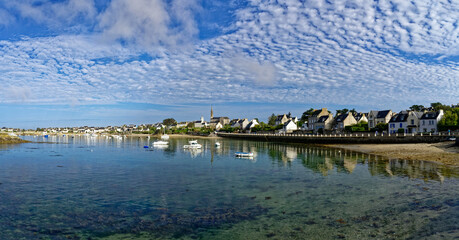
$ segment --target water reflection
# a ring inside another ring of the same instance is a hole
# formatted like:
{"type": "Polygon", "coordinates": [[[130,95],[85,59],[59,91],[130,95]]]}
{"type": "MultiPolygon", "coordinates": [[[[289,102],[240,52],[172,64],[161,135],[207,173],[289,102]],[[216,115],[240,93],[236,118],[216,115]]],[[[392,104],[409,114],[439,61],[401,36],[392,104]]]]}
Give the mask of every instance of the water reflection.
{"type": "Polygon", "coordinates": [[[267,154],[272,161],[278,163],[278,166],[290,167],[293,161],[299,160],[304,167],[322,175],[327,176],[335,172],[340,173],[352,174],[359,165],[363,167],[367,166],[369,173],[374,176],[380,175],[389,177],[394,176],[408,177],[412,179],[422,179],[426,181],[431,180],[443,182],[445,178],[459,178],[459,168],[443,166],[433,162],[417,160],[410,160],[388,159],[376,155],[354,152],[349,150],[328,148],[300,145],[295,145],[258,142],[236,141],[226,142],[226,145],[220,149],[211,149],[214,154],[228,155],[233,151],[240,151],[253,152],[255,156],[262,154],[267,154]]]}
{"type": "Polygon", "coordinates": [[[443,179],[459,176],[456,168],[449,168],[429,162],[390,160],[376,156],[343,150],[311,146],[219,139],[220,147],[215,147],[215,139],[197,139],[203,147],[199,151],[182,149],[189,139],[171,139],[166,149],[148,148],[156,139],[134,137],[122,138],[71,136],[51,136],[47,139],[36,137],[37,141],[48,144],[25,144],[0,153],[0,200],[0,239],[87,239],[107,236],[116,239],[140,238],[145,233],[144,239],[196,238],[201,239],[274,239],[313,239],[320,231],[324,239],[383,239],[389,236],[397,239],[418,238],[439,231],[444,234],[456,229],[458,206],[457,198],[458,180],[448,180],[438,188],[443,179]],[[254,152],[254,162],[246,159],[235,159],[234,152],[254,152]],[[424,183],[416,179],[435,180],[424,183]]]}
{"type": "MultiPolygon", "coordinates": [[[[443,182],[445,178],[455,178],[459,177],[459,168],[449,167],[426,161],[410,160],[387,159],[379,156],[369,154],[353,152],[349,150],[327,148],[297,144],[285,144],[222,139],[199,139],[198,142],[202,145],[202,149],[183,149],[183,145],[187,144],[192,138],[169,139],[169,145],[152,147],[152,143],[158,139],[143,137],[121,137],[117,138],[108,136],[51,136],[47,138],[40,136],[24,138],[33,141],[49,143],[70,144],[77,147],[82,145],[86,147],[97,147],[136,148],[143,149],[144,146],[149,146],[149,151],[161,151],[168,156],[173,156],[178,152],[183,152],[192,158],[203,157],[208,158],[212,166],[218,156],[227,157],[234,157],[234,152],[252,152],[254,155],[250,162],[256,163],[258,157],[266,155],[274,163],[281,167],[291,167],[293,161],[300,161],[301,165],[308,169],[325,176],[336,173],[352,174],[358,166],[367,167],[370,174],[374,176],[384,176],[389,177],[396,176],[407,177],[414,179],[433,180],[443,182]],[[219,147],[215,146],[216,141],[220,143],[219,147]]],[[[3,145],[1,150],[8,149],[8,146],[3,145]]]]}

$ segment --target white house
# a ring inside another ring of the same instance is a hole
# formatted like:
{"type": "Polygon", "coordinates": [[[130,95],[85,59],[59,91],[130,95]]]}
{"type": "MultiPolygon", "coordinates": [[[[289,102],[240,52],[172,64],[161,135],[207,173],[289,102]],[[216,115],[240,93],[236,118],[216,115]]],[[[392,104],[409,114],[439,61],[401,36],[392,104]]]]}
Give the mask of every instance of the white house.
{"type": "Polygon", "coordinates": [[[254,127],[258,125],[259,125],[259,124],[256,119],[253,119],[253,121],[252,119],[246,127],[246,130],[250,130],[254,127]]]}
{"type": "Polygon", "coordinates": [[[403,129],[404,133],[408,133],[408,112],[404,111],[401,112],[395,115],[390,119],[388,129],[390,134],[391,133],[397,133],[398,131],[398,129],[403,129]]]}
{"type": "Polygon", "coordinates": [[[221,122],[218,122],[215,126],[215,128],[217,131],[221,129],[222,127],[223,129],[223,126],[221,122]]]}
{"type": "Polygon", "coordinates": [[[436,112],[427,112],[423,114],[420,120],[420,128],[419,126],[420,131],[425,132],[430,132],[437,133],[438,131],[437,126],[438,122],[442,119],[444,114],[443,110],[440,110],[436,112]]]}
{"type": "Polygon", "coordinates": [[[283,132],[288,133],[290,133],[298,129],[297,124],[292,120],[290,120],[285,123],[284,122],[283,128],[283,132]]]}

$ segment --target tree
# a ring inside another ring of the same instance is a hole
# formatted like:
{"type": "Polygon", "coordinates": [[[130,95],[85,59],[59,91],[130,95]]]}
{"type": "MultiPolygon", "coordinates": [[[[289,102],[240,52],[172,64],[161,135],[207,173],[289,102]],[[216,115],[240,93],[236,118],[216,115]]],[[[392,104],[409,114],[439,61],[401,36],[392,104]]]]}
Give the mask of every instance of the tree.
{"type": "Polygon", "coordinates": [[[312,115],[314,111],[313,107],[312,109],[311,107],[309,110],[305,111],[302,115],[300,119],[300,121],[305,122],[309,119],[307,118],[312,115]]]}
{"type": "Polygon", "coordinates": [[[380,132],[385,131],[389,130],[388,129],[388,124],[386,123],[378,123],[373,130],[380,131],[380,132]]]}
{"type": "Polygon", "coordinates": [[[273,113],[268,119],[268,125],[274,126],[277,118],[277,116],[273,113]]]}
{"type": "Polygon", "coordinates": [[[438,124],[440,125],[447,126],[453,126],[458,124],[458,118],[459,118],[456,112],[450,111],[445,111],[443,118],[440,120],[438,124]]]}
{"type": "Polygon", "coordinates": [[[410,108],[410,110],[415,111],[421,111],[426,108],[422,105],[412,105],[410,108]]]}
{"type": "Polygon", "coordinates": [[[336,115],[345,114],[349,112],[349,109],[345,108],[344,109],[338,110],[336,110],[336,115]]]}
{"type": "Polygon", "coordinates": [[[166,118],[168,119],[164,119],[163,122],[164,125],[169,126],[176,124],[178,122],[173,118],[166,118]]]}
{"type": "Polygon", "coordinates": [[[354,115],[358,112],[354,109],[356,108],[354,108],[348,112],[352,113],[354,115]]]}
{"type": "Polygon", "coordinates": [[[441,109],[445,111],[450,111],[453,109],[449,106],[441,104],[443,103],[437,102],[435,103],[431,103],[431,107],[435,109],[437,111],[439,111],[441,109]]]}

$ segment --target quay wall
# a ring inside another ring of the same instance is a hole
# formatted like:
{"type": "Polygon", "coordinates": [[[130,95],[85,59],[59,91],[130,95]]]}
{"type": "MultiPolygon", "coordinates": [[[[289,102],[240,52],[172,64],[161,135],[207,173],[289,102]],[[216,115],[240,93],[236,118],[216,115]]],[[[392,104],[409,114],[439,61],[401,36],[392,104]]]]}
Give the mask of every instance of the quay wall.
{"type": "Polygon", "coordinates": [[[241,133],[216,133],[220,137],[251,140],[274,142],[302,143],[313,144],[383,144],[406,143],[435,143],[444,141],[451,136],[447,135],[407,135],[403,134],[379,135],[365,133],[361,134],[343,134],[339,135],[335,134],[327,135],[314,135],[292,134],[271,134],[241,133]]]}

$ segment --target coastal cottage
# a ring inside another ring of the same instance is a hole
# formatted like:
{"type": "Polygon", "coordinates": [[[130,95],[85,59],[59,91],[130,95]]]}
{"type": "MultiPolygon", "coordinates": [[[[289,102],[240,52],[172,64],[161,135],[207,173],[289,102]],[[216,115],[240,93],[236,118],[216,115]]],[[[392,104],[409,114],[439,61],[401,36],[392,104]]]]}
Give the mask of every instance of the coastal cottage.
{"type": "Polygon", "coordinates": [[[240,127],[240,129],[246,129],[249,123],[248,119],[245,118],[240,120],[239,119],[238,123],[240,127]]]}
{"type": "Polygon", "coordinates": [[[232,120],[233,123],[231,125],[232,128],[247,129],[246,128],[249,123],[248,119],[244,118],[245,119],[237,119],[236,121],[232,120]]]}
{"type": "Polygon", "coordinates": [[[389,127],[388,125],[389,133],[397,133],[401,127],[402,128],[404,133],[415,133],[419,132],[419,121],[423,114],[422,112],[410,111],[401,111],[401,112],[393,116],[389,122],[389,127]]]}
{"type": "Polygon", "coordinates": [[[333,116],[330,112],[328,115],[322,116],[314,123],[314,132],[318,133],[319,129],[327,130],[331,130],[332,129],[333,117],[333,116]]]}
{"type": "Polygon", "coordinates": [[[367,122],[368,124],[368,119],[367,117],[368,113],[360,113],[354,112],[353,115],[355,119],[358,122],[356,123],[367,122]]]}
{"type": "Polygon", "coordinates": [[[357,124],[357,122],[353,115],[351,113],[347,113],[345,114],[341,114],[335,117],[334,125],[333,130],[337,131],[338,132],[343,132],[346,126],[357,124]]]}
{"type": "Polygon", "coordinates": [[[290,133],[298,129],[297,124],[292,120],[288,120],[285,124],[284,122],[283,128],[283,132],[286,133],[290,133]]]}
{"type": "Polygon", "coordinates": [[[437,133],[438,131],[437,126],[438,122],[442,119],[444,114],[443,110],[438,110],[440,111],[432,112],[427,112],[423,114],[420,120],[420,127],[419,127],[422,132],[428,132],[437,133]]]}
{"type": "Polygon", "coordinates": [[[185,122],[187,121],[178,123],[176,127],[179,128],[184,128],[188,126],[189,122],[185,122]]]}
{"type": "Polygon", "coordinates": [[[368,125],[369,129],[374,128],[377,124],[382,123],[388,123],[393,115],[391,110],[384,110],[382,111],[370,111],[368,118],[368,125]]]}
{"type": "Polygon", "coordinates": [[[407,128],[407,133],[416,133],[420,132],[420,127],[419,129],[420,124],[420,120],[423,114],[424,114],[423,112],[413,111],[408,111],[407,128]]]}
{"type": "MultiPolygon", "coordinates": [[[[323,116],[327,116],[330,114],[327,109],[328,108],[323,108],[319,110],[315,110],[308,118],[308,130],[312,130],[316,131],[316,123],[318,122],[319,118],[323,116]]],[[[323,125],[322,123],[321,127],[323,125]]]]}
{"type": "Polygon", "coordinates": [[[223,126],[221,122],[219,122],[213,127],[215,127],[215,131],[216,129],[217,131],[221,129],[222,127],[223,129],[223,126]]]}
{"type": "Polygon", "coordinates": [[[289,117],[285,114],[281,115],[278,115],[275,122],[275,126],[282,125],[288,121],[289,119],[289,117]]]}
{"type": "Polygon", "coordinates": [[[204,122],[204,118],[205,117],[201,116],[201,119],[197,121],[194,121],[194,127],[197,128],[204,128],[208,126],[208,124],[205,120],[204,122]]]}
{"type": "Polygon", "coordinates": [[[259,125],[259,124],[256,119],[252,119],[246,127],[245,129],[249,131],[254,127],[258,125],[259,125]]]}
{"type": "Polygon", "coordinates": [[[408,113],[405,111],[403,111],[395,115],[390,119],[388,129],[390,134],[397,133],[398,131],[398,129],[403,129],[403,133],[407,133],[408,126],[407,121],[408,117],[408,113]]]}
{"type": "Polygon", "coordinates": [[[230,119],[227,117],[212,117],[209,124],[211,127],[215,127],[218,123],[221,123],[222,126],[226,125],[230,123],[230,119]]]}

